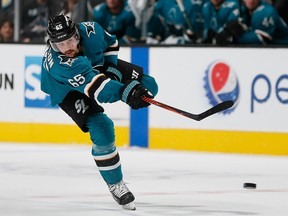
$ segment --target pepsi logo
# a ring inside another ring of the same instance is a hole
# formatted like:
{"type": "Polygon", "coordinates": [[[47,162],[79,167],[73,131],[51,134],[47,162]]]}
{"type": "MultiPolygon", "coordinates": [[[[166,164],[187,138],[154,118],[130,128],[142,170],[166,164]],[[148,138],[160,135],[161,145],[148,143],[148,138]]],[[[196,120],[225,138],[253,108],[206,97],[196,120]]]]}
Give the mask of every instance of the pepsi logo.
{"type": "Polygon", "coordinates": [[[206,70],[204,80],[205,84],[204,87],[206,92],[206,96],[207,96],[211,105],[214,106],[224,101],[230,100],[234,101],[234,106],[229,109],[223,111],[222,113],[225,114],[231,113],[237,107],[239,100],[240,93],[240,89],[238,79],[236,74],[232,67],[228,64],[220,60],[218,60],[211,63],[206,70]]]}

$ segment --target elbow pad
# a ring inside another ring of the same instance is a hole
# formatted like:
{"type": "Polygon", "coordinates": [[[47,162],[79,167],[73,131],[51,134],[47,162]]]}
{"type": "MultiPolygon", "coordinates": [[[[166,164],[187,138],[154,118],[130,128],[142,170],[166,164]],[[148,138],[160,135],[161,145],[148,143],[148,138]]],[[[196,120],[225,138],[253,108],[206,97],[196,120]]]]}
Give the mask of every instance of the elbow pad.
{"type": "Polygon", "coordinates": [[[99,74],[95,76],[94,76],[90,83],[87,84],[84,90],[85,93],[88,97],[93,98],[96,100],[99,94],[103,89],[107,83],[108,83],[110,79],[103,74],[99,74]]]}

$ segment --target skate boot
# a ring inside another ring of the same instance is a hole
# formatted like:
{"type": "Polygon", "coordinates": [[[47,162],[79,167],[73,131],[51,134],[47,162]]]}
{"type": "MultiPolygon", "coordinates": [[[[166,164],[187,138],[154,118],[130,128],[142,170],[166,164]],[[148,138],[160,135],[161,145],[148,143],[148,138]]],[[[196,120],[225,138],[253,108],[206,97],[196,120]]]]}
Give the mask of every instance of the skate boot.
{"type": "Polygon", "coordinates": [[[112,195],[116,202],[120,205],[125,209],[132,210],[136,210],[136,208],[134,202],[133,202],[135,198],[134,196],[129,190],[125,183],[124,183],[122,179],[121,181],[117,183],[112,185],[108,185],[110,191],[112,195]]]}

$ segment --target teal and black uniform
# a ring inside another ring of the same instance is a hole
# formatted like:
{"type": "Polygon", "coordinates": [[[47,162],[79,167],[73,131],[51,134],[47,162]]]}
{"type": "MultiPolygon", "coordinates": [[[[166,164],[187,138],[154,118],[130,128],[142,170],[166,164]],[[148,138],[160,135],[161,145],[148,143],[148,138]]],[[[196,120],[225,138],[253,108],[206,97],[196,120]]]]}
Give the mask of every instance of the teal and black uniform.
{"type": "Polygon", "coordinates": [[[128,44],[132,41],[135,40],[139,40],[141,36],[141,31],[135,25],[135,18],[127,2],[127,0],[123,1],[123,7],[122,11],[118,14],[112,14],[109,9],[106,3],[105,2],[98,5],[93,9],[93,20],[101,25],[105,30],[111,34],[116,35],[118,40],[120,44],[128,44]]]}
{"type": "MultiPolygon", "coordinates": [[[[105,62],[111,62],[117,65],[118,47],[117,40],[115,36],[110,35],[106,32],[95,22],[84,22],[79,24],[80,44],[82,51],[82,55],[79,55],[74,58],[69,58],[59,52],[54,51],[51,46],[48,46],[43,59],[42,70],[42,80],[41,85],[43,91],[50,95],[52,106],[61,103],[68,92],[76,90],[85,94],[84,90],[87,84],[89,84],[95,76],[99,76],[100,71],[92,69],[99,66],[103,66],[105,62]],[[110,53],[109,48],[113,50],[110,53]],[[113,49],[113,45],[115,49],[113,49]]],[[[123,84],[112,80],[105,85],[105,91],[101,91],[97,99],[100,102],[114,102],[121,99],[119,92],[123,84]],[[118,91],[113,90],[118,88],[118,91]]]]}
{"type": "Polygon", "coordinates": [[[279,15],[275,8],[271,5],[263,1],[260,1],[258,6],[253,12],[251,16],[247,10],[243,5],[242,12],[242,18],[244,23],[248,26],[248,30],[238,37],[237,38],[237,43],[240,44],[288,44],[288,29],[287,25],[279,15]]]}
{"type": "Polygon", "coordinates": [[[179,39],[178,43],[183,43],[190,42],[190,38],[188,41],[184,36],[186,31],[189,30],[194,33],[194,36],[202,37],[203,28],[202,9],[204,1],[200,0],[193,0],[195,1],[187,0],[183,0],[183,4],[187,18],[189,21],[189,25],[175,0],[158,0],[155,5],[155,14],[159,15],[165,22],[166,27],[167,31],[167,37],[172,35],[178,37],[179,39]],[[180,37],[183,37],[182,42],[180,41],[180,37]]]}
{"type": "Polygon", "coordinates": [[[78,125],[85,132],[89,132],[93,143],[92,154],[103,178],[109,184],[114,184],[122,180],[122,174],[120,160],[115,144],[115,135],[113,122],[104,112],[99,103],[112,103],[121,100],[125,102],[130,86],[131,88],[139,82],[155,96],[157,94],[158,88],[154,78],[144,74],[141,80],[133,80],[128,87],[125,83],[121,83],[122,79],[122,74],[117,69],[108,65],[117,65],[118,60],[118,42],[115,36],[108,34],[97,22],[83,22],[78,24],[78,29],[80,37],[79,46],[80,54],[72,58],[67,57],[56,50],[49,43],[42,61],[41,89],[51,97],[51,104],[54,105],[58,104],[78,125]],[[105,75],[106,71],[118,77],[118,81],[109,78],[105,75]]]}
{"type": "Polygon", "coordinates": [[[204,4],[202,11],[202,13],[204,21],[204,27],[203,36],[204,40],[211,43],[215,34],[223,30],[223,28],[226,24],[228,22],[232,20],[238,19],[234,14],[239,14],[238,3],[234,0],[224,0],[219,9],[216,9],[214,5],[209,1],[204,4]]]}

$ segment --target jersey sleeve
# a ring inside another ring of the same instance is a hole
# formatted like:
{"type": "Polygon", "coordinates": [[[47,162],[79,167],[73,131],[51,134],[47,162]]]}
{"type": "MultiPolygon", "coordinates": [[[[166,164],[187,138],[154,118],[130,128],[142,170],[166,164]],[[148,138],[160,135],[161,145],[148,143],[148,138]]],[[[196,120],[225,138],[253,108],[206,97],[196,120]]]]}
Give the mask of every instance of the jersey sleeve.
{"type": "Polygon", "coordinates": [[[202,9],[203,23],[204,23],[203,26],[203,38],[206,39],[208,38],[208,31],[210,27],[210,20],[211,18],[209,14],[209,2],[206,2],[203,7],[202,9]]]}
{"type": "Polygon", "coordinates": [[[119,50],[119,44],[117,39],[115,35],[112,35],[107,32],[103,29],[104,37],[104,44],[103,42],[104,50],[104,56],[105,62],[109,62],[114,64],[117,65],[118,54],[119,50]]]}
{"type": "Polygon", "coordinates": [[[94,21],[100,24],[102,24],[102,21],[105,16],[104,10],[105,6],[104,8],[104,3],[102,3],[100,4],[95,6],[92,11],[92,16],[94,21]]]}
{"type": "Polygon", "coordinates": [[[229,21],[236,20],[240,18],[240,12],[238,6],[236,8],[235,6],[232,10],[231,8],[231,13],[228,15],[227,22],[229,21]]]}
{"type": "Polygon", "coordinates": [[[265,9],[267,10],[263,10],[263,12],[260,12],[256,14],[255,15],[254,23],[252,23],[254,27],[255,30],[258,29],[266,32],[272,35],[275,30],[276,26],[277,19],[275,11],[274,11],[269,8],[265,9]]]}
{"type": "Polygon", "coordinates": [[[133,39],[131,40],[136,40],[140,39],[141,35],[141,30],[135,26],[135,18],[132,12],[130,10],[128,14],[127,13],[127,18],[125,23],[123,24],[127,24],[127,28],[126,29],[124,37],[125,37],[125,34],[126,35],[133,39]]]}
{"type": "Polygon", "coordinates": [[[256,31],[249,29],[251,30],[249,30],[241,35],[237,40],[237,43],[240,44],[263,44],[264,42],[261,37],[258,36],[255,32],[256,31]]]}

